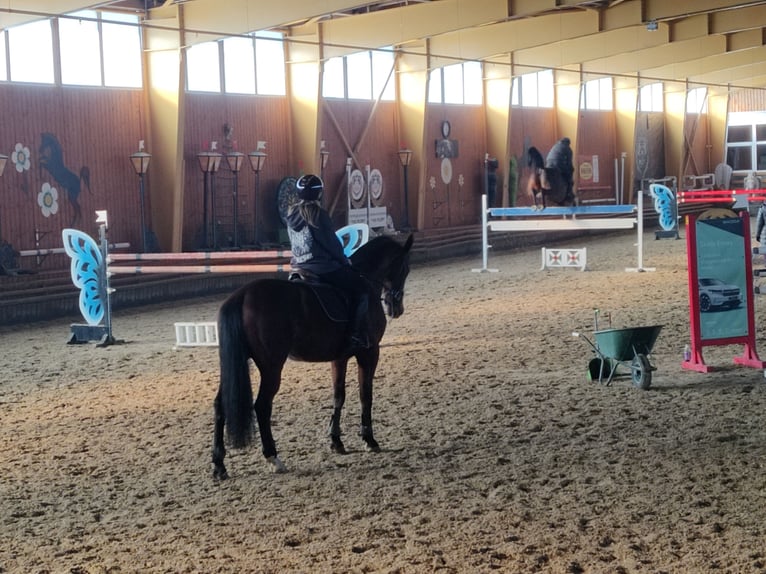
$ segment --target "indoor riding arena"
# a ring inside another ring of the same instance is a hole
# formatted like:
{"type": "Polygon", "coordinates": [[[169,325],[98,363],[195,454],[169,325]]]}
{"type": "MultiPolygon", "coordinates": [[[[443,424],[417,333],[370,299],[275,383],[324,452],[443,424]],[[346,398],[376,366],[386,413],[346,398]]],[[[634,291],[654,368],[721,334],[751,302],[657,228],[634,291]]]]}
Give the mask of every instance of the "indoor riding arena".
{"type": "MultiPolygon", "coordinates": [[[[651,241],[643,255],[656,272],[625,272],[635,260],[634,234],[577,241],[588,250],[589,270],[540,269],[537,248],[493,257],[498,273],[473,274],[476,257],[413,266],[406,288],[404,315],[388,324],[375,383],[373,418],[382,452],[368,453],[359,437],[359,405],[350,368],[348,399],[342,423],[348,455],[332,454],[327,431],[332,405],[330,365],[288,362],[274,407],[273,430],[288,473],[272,474],[260,452],[260,444],[229,453],[227,482],[212,480],[212,403],[219,383],[215,347],[175,347],[174,321],[211,321],[223,297],[211,297],[116,312],[113,332],[124,343],[102,348],[65,345],[68,322],[56,321],[3,329],[2,535],[2,565],[7,572],[491,572],[761,572],[764,567],[764,463],[766,455],[762,417],[766,396],[762,371],[733,365],[737,347],[711,348],[704,358],[718,370],[703,374],[681,369],[683,348],[689,337],[685,245],[684,240],[651,241]],[[609,387],[588,380],[588,363],[595,354],[572,331],[591,336],[595,309],[612,314],[612,326],[664,325],[651,356],[655,370],[649,390],[636,389],[629,378],[616,378],[609,387]]],[[[759,317],[765,302],[755,299],[759,317]]]]}
{"type": "Polygon", "coordinates": [[[188,0],[12,1],[0,6],[0,376],[0,573],[76,574],[155,573],[464,573],[627,574],[766,573],[766,298],[766,206],[766,0],[428,0],[300,2],[188,0]],[[321,286],[322,276],[287,280],[320,233],[308,222],[301,241],[293,221],[310,206],[327,215],[336,264],[358,272],[370,294],[368,345],[351,344],[355,309],[346,288],[321,286]],[[347,364],[345,394],[332,366],[347,364]]]}

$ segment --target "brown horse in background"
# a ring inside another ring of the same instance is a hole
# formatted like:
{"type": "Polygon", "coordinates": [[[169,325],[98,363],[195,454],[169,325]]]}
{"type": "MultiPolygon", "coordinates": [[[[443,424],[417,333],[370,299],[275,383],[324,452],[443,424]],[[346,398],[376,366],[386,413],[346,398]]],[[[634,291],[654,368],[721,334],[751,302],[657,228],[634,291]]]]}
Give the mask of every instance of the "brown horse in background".
{"type": "Polygon", "coordinates": [[[559,170],[553,167],[546,167],[544,158],[536,147],[532,146],[527,151],[527,166],[532,169],[527,181],[527,193],[533,201],[535,209],[544,209],[548,202],[561,206],[570,206],[577,205],[578,201],[576,193],[569,190],[566,180],[559,170]]]}

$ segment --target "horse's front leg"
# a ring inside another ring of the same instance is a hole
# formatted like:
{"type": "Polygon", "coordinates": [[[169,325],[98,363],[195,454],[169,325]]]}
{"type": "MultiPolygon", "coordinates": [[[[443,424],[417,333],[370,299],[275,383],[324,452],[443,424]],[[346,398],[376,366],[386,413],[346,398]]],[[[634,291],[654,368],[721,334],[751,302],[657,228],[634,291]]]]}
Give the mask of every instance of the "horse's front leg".
{"type": "Polygon", "coordinates": [[[348,359],[340,359],[332,362],[333,394],[333,412],[330,423],[329,429],[329,433],[331,440],[331,451],[341,454],[346,454],[347,452],[341,438],[341,429],[340,422],[342,410],[345,402],[346,392],[346,376],[348,359]]]}
{"type": "Polygon", "coordinates": [[[212,454],[212,461],[214,466],[213,475],[215,479],[224,480],[228,478],[228,474],[224,462],[226,452],[224,442],[224,427],[225,419],[221,404],[221,391],[219,390],[214,401],[214,436],[212,454]]]}
{"type": "Polygon", "coordinates": [[[357,356],[358,370],[359,391],[361,406],[361,422],[360,433],[362,438],[366,444],[368,451],[375,452],[380,452],[380,448],[373,435],[372,415],[373,393],[373,380],[379,357],[379,348],[376,346],[371,348],[365,353],[361,353],[357,356]]]}

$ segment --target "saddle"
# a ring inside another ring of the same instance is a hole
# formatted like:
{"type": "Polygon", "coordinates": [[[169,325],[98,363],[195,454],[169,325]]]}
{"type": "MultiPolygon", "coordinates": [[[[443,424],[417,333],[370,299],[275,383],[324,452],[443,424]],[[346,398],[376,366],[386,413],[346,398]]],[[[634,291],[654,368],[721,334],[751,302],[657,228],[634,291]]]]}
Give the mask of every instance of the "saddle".
{"type": "Polygon", "coordinates": [[[300,282],[306,285],[312,291],[320,305],[329,319],[335,322],[348,322],[350,314],[350,303],[348,295],[343,291],[333,286],[321,281],[317,275],[303,270],[297,270],[293,269],[288,276],[288,281],[293,282],[300,282]]]}

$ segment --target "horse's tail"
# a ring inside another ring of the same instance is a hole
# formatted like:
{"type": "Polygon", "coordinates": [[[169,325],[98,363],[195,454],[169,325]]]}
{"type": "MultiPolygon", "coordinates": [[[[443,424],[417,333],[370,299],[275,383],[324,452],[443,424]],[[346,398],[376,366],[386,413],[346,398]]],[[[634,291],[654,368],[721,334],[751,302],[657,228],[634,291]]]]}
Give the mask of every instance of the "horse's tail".
{"type": "Polygon", "coordinates": [[[543,169],[545,163],[542,155],[536,147],[532,146],[527,150],[527,166],[536,169],[543,169]]]}
{"type": "Polygon", "coordinates": [[[85,185],[89,192],[92,193],[90,185],[90,171],[88,166],[83,166],[80,171],[80,179],[85,185]]]}
{"type": "Polygon", "coordinates": [[[241,448],[249,444],[252,438],[253,408],[253,396],[248,362],[249,351],[243,325],[242,308],[244,293],[240,291],[225,301],[221,307],[218,316],[221,405],[225,419],[226,429],[232,448],[241,448]]]}

